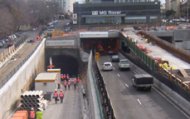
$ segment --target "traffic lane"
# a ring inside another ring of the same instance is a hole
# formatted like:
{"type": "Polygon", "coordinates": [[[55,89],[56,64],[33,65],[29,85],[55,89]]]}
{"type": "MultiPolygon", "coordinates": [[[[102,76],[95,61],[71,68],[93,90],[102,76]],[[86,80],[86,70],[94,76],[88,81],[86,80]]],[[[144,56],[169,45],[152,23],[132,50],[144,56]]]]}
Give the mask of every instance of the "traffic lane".
{"type": "MultiPolygon", "coordinates": [[[[118,68],[117,63],[113,63],[114,71],[110,72],[102,72],[106,85],[109,94],[113,103],[114,110],[116,113],[116,118],[122,119],[124,117],[135,119],[139,118],[144,119],[182,119],[187,119],[182,113],[160,95],[154,89],[150,92],[140,91],[138,91],[132,87],[131,78],[133,76],[133,71],[119,71],[118,68]]],[[[142,70],[137,67],[135,67],[131,64],[133,68],[131,69],[135,70],[134,72],[142,72],[142,70]]],[[[100,64],[104,62],[105,61],[109,61],[109,57],[104,57],[102,58],[101,59],[100,64]]]]}
{"type": "MultiPolygon", "coordinates": [[[[149,115],[152,114],[154,114],[154,116],[157,116],[162,119],[168,118],[166,119],[178,119],[180,118],[187,119],[184,115],[169,102],[153,88],[151,92],[142,91],[138,91],[132,86],[132,82],[131,80],[133,73],[131,71],[127,72],[122,72],[117,70],[116,73],[120,75],[120,79],[119,77],[120,83],[125,84],[125,85],[127,89],[125,94],[127,95],[131,95],[135,96],[137,102],[141,105],[142,105],[145,112],[146,113],[149,115]],[[129,75],[132,74],[131,76],[129,75]],[[159,114],[158,112],[159,110],[159,114]]],[[[137,72],[139,72],[138,70],[137,72]]]]}
{"type": "Polygon", "coordinates": [[[47,107],[48,108],[44,111],[43,118],[46,119],[80,119],[82,118],[81,107],[80,96],[79,96],[80,94],[78,90],[74,90],[72,87],[70,90],[64,91],[64,96],[63,103],[58,102],[56,105],[53,99],[52,100],[47,107]]]}

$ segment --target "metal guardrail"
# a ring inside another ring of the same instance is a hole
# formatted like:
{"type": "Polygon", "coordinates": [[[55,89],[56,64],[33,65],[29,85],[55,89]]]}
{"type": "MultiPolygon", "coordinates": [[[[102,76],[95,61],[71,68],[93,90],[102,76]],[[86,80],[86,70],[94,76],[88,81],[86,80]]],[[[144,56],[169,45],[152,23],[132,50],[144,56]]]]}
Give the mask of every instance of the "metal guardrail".
{"type": "Polygon", "coordinates": [[[110,98],[107,92],[105,84],[102,76],[99,70],[96,62],[94,60],[94,64],[93,68],[94,66],[95,76],[95,80],[96,78],[95,82],[97,86],[97,91],[99,95],[99,101],[100,101],[103,113],[105,119],[115,119],[114,113],[113,110],[111,103],[110,98]]]}
{"type": "Polygon", "coordinates": [[[88,94],[89,109],[90,111],[88,112],[91,112],[89,116],[90,116],[91,119],[103,119],[101,115],[101,113],[99,105],[97,95],[98,97],[96,90],[96,86],[94,82],[93,71],[92,66],[93,68],[92,61],[92,52],[89,57],[88,63],[88,67],[87,74],[88,78],[87,82],[88,84],[87,86],[88,90],[87,94],[88,92],[87,96],[88,94]]]}
{"type": "Polygon", "coordinates": [[[108,96],[105,85],[103,78],[101,75],[94,57],[92,56],[92,52],[89,59],[89,65],[88,65],[90,69],[88,69],[88,72],[91,72],[92,80],[91,80],[93,84],[92,84],[95,90],[93,91],[95,91],[96,101],[96,106],[99,108],[97,108],[99,112],[99,115],[101,119],[115,119],[114,113],[112,107],[109,96],[108,96]]]}

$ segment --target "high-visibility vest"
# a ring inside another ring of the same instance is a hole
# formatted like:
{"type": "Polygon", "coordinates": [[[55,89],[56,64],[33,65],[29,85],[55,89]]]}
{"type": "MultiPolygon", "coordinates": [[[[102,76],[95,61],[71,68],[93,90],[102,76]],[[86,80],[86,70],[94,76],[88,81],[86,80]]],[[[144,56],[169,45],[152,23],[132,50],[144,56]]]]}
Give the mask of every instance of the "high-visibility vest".
{"type": "Polygon", "coordinates": [[[30,119],[34,119],[35,117],[35,111],[31,110],[30,113],[30,117],[29,115],[30,119]]]}
{"type": "Polygon", "coordinates": [[[74,84],[78,83],[77,82],[77,78],[74,79],[74,84]]]}
{"type": "Polygon", "coordinates": [[[63,97],[64,96],[63,92],[60,92],[59,95],[59,97],[63,97]]]}
{"type": "Polygon", "coordinates": [[[58,93],[56,92],[54,92],[54,97],[58,97],[58,93]]]}
{"type": "Polygon", "coordinates": [[[64,81],[64,86],[67,86],[67,81],[64,81]]]}
{"type": "Polygon", "coordinates": [[[77,82],[79,83],[80,82],[80,78],[77,78],[77,82]]]}
{"type": "Polygon", "coordinates": [[[66,78],[66,75],[64,73],[63,78],[66,78]]]}
{"type": "Polygon", "coordinates": [[[65,76],[68,78],[66,79],[69,79],[69,75],[65,76]]]}

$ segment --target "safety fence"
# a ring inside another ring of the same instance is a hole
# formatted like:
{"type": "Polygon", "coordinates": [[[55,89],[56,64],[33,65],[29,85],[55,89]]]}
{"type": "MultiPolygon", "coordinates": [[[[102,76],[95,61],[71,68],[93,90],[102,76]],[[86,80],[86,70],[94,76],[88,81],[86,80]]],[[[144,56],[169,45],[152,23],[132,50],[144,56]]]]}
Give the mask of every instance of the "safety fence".
{"type": "Polygon", "coordinates": [[[94,60],[93,64],[94,62],[93,66],[94,68],[95,78],[94,82],[96,83],[97,87],[98,94],[99,96],[99,100],[101,104],[103,113],[104,114],[104,118],[107,119],[115,119],[115,118],[112,106],[110,100],[110,98],[107,92],[105,84],[102,76],[99,70],[96,62],[94,60]]]}
{"type": "Polygon", "coordinates": [[[148,66],[151,70],[155,70],[156,66],[156,65],[155,61],[148,56],[137,47],[135,42],[132,42],[132,41],[128,39],[129,40],[126,40],[128,46],[133,53],[134,54],[140,58],[139,60],[140,60],[148,66]]]}
{"type": "Polygon", "coordinates": [[[126,37],[123,41],[126,43],[129,48],[131,52],[130,53],[126,53],[122,51],[122,53],[137,65],[139,66],[148,72],[152,74],[160,81],[165,84],[173,90],[189,101],[190,101],[190,89],[189,85],[182,82],[184,80],[186,80],[182,78],[184,77],[180,77],[175,74],[177,73],[173,73],[175,72],[171,70],[167,70],[159,66],[159,64],[157,63],[137,47],[135,42],[131,39],[127,38],[126,37]]]}
{"type": "Polygon", "coordinates": [[[95,80],[94,81],[97,87],[97,92],[99,96],[99,101],[101,104],[102,109],[103,113],[105,119],[115,119],[115,118],[112,106],[110,100],[110,98],[107,92],[105,84],[102,76],[97,65],[97,62],[95,60],[95,56],[93,55],[94,56],[93,59],[94,76],[96,78],[94,78],[95,80]]]}
{"type": "MultiPolygon", "coordinates": [[[[94,119],[94,118],[97,119],[97,118],[102,119],[115,119],[114,113],[111,104],[110,99],[107,93],[103,78],[101,75],[97,65],[95,59],[92,55],[92,53],[91,53],[88,64],[88,72],[90,72],[91,78],[92,79],[88,79],[88,99],[90,108],[90,112],[94,112],[95,113],[91,113],[91,118],[94,119]],[[92,100],[94,96],[94,101],[90,100],[91,98],[92,100]],[[92,92],[93,90],[94,92],[94,93],[92,92]],[[94,110],[91,109],[93,108],[94,110]]],[[[90,78],[89,75],[88,78],[90,78]]]]}

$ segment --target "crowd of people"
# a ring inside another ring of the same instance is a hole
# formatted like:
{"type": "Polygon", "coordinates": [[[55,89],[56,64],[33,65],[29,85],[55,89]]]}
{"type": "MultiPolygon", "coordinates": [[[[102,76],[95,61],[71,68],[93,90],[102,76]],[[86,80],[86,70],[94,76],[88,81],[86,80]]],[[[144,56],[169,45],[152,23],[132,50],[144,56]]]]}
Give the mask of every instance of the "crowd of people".
{"type": "Polygon", "coordinates": [[[54,98],[56,104],[60,99],[61,104],[63,102],[64,96],[64,91],[69,90],[70,90],[70,89],[73,85],[74,90],[76,90],[78,85],[80,82],[80,78],[79,77],[75,78],[70,78],[68,74],[65,74],[61,75],[61,82],[62,83],[58,84],[58,89],[55,89],[53,94],[53,98],[54,98]],[[62,88],[63,86],[64,88],[65,89],[62,88]]]}

